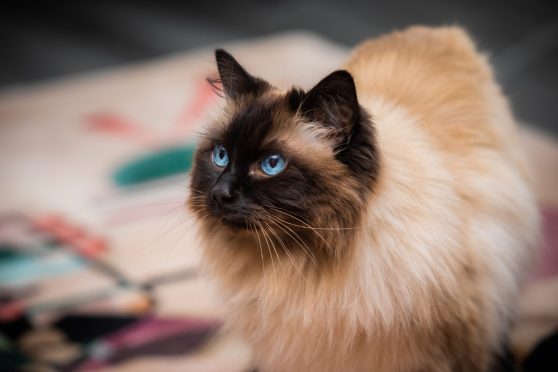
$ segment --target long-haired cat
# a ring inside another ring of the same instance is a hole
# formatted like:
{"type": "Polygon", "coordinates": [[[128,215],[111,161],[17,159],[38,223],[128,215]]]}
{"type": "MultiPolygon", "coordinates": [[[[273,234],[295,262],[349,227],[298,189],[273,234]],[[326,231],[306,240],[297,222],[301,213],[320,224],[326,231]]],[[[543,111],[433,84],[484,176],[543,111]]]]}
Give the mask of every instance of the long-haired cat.
{"type": "Polygon", "coordinates": [[[518,142],[514,120],[484,57],[478,54],[468,35],[457,27],[432,28],[414,27],[366,42],[356,48],[343,70],[333,72],[308,91],[295,88],[284,92],[247,72],[228,52],[217,50],[216,59],[226,103],[221,119],[211,124],[199,144],[192,173],[189,204],[196,214],[204,244],[205,265],[216,280],[228,305],[228,324],[241,334],[253,348],[256,366],[263,371],[488,371],[506,338],[519,285],[532,258],[538,235],[538,212],[528,180],[528,169],[518,142]]]}

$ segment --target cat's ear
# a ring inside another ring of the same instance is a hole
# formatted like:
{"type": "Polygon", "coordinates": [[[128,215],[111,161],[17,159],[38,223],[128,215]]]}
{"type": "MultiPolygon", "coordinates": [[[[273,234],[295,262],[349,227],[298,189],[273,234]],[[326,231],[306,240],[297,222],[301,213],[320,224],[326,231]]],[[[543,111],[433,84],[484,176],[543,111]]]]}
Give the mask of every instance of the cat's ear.
{"type": "Polygon", "coordinates": [[[219,74],[225,95],[229,98],[236,99],[244,95],[251,94],[257,95],[261,93],[269,87],[269,84],[263,80],[252,76],[237,62],[235,58],[223,49],[217,49],[215,52],[215,56],[219,74]]]}
{"type": "Polygon", "coordinates": [[[339,136],[347,140],[350,138],[353,126],[358,119],[359,115],[359,105],[354,81],[350,73],[344,70],[339,70],[332,73],[323,79],[307,93],[302,100],[300,111],[302,115],[315,122],[318,122],[330,128],[339,136]]]}

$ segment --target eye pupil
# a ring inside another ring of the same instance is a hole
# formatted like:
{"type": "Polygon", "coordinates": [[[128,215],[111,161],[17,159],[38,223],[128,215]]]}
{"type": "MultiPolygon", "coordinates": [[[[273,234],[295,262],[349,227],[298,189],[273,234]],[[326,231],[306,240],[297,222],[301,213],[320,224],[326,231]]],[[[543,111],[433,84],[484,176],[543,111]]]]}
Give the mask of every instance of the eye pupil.
{"type": "Polygon", "coordinates": [[[278,158],[275,156],[273,156],[269,158],[269,165],[273,168],[275,168],[277,166],[278,162],[278,158]]]}
{"type": "Polygon", "coordinates": [[[219,149],[219,155],[218,153],[219,158],[223,159],[224,158],[226,153],[224,149],[222,148],[219,149]]]}

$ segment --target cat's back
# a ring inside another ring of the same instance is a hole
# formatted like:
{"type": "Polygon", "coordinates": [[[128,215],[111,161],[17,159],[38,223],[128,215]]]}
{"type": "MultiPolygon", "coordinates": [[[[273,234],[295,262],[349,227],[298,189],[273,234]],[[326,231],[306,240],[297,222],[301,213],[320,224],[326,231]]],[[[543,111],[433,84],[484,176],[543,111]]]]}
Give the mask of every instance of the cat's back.
{"type": "MultiPolygon", "coordinates": [[[[521,190],[524,200],[510,203],[514,205],[522,204],[533,216],[534,212],[531,191],[531,173],[519,140],[518,129],[506,99],[501,92],[486,57],[478,52],[469,35],[460,27],[433,27],[416,26],[364,42],[355,49],[345,67],[354,75],[360,102],[371,113],[379,138],[379,145],[430,148],[446,167],[455,181],[458,194],[463,198],[480,203],[482,198],[493,198],[498,187],[521,190]],[[404,139],[402,132],[416,132],[415,138],[404,139]],[[474,191],[475,186],[486,183],[483,190],[474,191]]],[[[388,152],[398,150],[391,148],[383,148],[388,152]]]]}
{"type": "MultiPolygon", "coordinates": [[[[358,92],[365,103],[369,97],[382,98],[405,110],[420,123],[422,127],[436,139],[441,147],[452,153],[466,154],[480,146],[515,152],[514,123],[506,102],[494,80],[491,69],[484,56],[477,51],[469,35],[459,27],[434,27],[415,26],[404,30],[362,43],[354,51],[346,66],[355,78],[358,92]]],[[[517,160],[522,157],[517,154],[509,154],[517,160]]]]}
{"type": "MultiPolygon", "coordinates": [[[[438,264],[428,265],[432,257],[441,258],[462,268],[452,273],[459,288],[452,289],[448,280],[434,282],[448,286],[447,294],[458,292],[483,300],[481,304],[471,305],[474,301],[455,300],[455,311],[465,318],[478,320],[478,339],[466,342],[480,345],[486,341],[495,350],[504,337],[519,285],[532,260],[538,237],[539,219],[534,196],[530,186],[529,168],[518,140],[517,127],[506,100],[496,82],[486,58],[477,51],[470,37],[459,27],[413,27],[362,43],[357,47],[345,67],[354,75],[360,103],[371,115],[376,132],[381,161],[379,182],[370,203],[369,219],[371,242],[381,242],[373,246],[386,246],[395,237],[396,245],[385,250],[391,252],[400,247],[407,247],[424,255],[424,260],[408,261],[409,269],[422,264],[446,279],[444,266],[438,264]],[[377,227],[376,221],[395,221],[377,227]],[[405,234],[396,234],[400,226],[404,226],[405,234]],[[423,229],[429,232],[420,240],[423,229]]],[[[423,306],[429,308],[431,301],[423,306]]]]}
{"type": "Polygon", "coordinates": [[[416,109],[421,109],[423,113],[434,104],[427,103],[433,99],[438,102],[468,98],[467,94],[475,93],[475,87],[492,79],[492,73],[484,57],[477,52],[469,35],[459,27],[436,27],[415,26],[363,42],[354,49],[345,67],[353,74],[360,95],[379,94],[386,98],[416,109]],[[456,96],[450,95],[459,92],[456,96]]]}
{"type": "MultiPolygon", "coordinates": [[[[503,95],[485,55],[478,52],[470,36],[461,27],[438,27],[414,26],[361,43],[353,52],[345,66],[354,76],[360,103],[370,112],[378,137],[378,145],[383,156],[384,168],[391,169],[391,174],[404,173],[404,169],[424,169],[424,174],[408,176],[416,189],[420,179],[426,182],[437,177],[451,188],[463,221],[472,221],[476,218],[494,218],[506,229],[515,229],[519,240],[528,241],[515,249],[524,253],[516,255],[525,261],[525,246],[535,246],[538,233],[538,212],[532,190],[531,172],[519,139],[519,131],[507,101],[503,95]],[[447,181],[442,180],[440,175],[445,173],[447,181]],[[470,210],[466,217],[464,210],[470,210]]],[[[452,203],[440,196],[431,201],[445,208],[452,203]]],[[[497,251],[506,252],[511,244],[503,244],[497,251]]]]}

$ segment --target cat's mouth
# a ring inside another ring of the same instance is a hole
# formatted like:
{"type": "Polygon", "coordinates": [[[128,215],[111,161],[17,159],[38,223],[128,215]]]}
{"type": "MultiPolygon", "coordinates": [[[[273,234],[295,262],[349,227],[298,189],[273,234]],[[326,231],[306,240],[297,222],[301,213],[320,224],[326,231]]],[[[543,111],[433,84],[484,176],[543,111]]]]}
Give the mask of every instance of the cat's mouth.
{"type": "Polygon", "coordinates": [[[247,229],[248,227],[248,223],[245,217],[240,215],[223,215],[221,220],[223,224],[227,225],[227,226],[239,229],[247,229]]]}
{"type": "Polygon", "coordinates": [[[229,227],[237,229],[247,229],[249,225],[249,220],[246,214],[241,210],[225,207],[220,208],[212,208],[213,215],[223,224],[229,227]]]}

